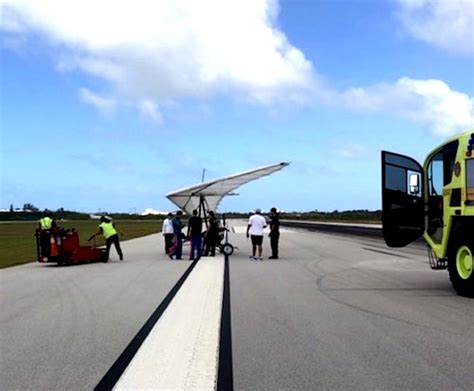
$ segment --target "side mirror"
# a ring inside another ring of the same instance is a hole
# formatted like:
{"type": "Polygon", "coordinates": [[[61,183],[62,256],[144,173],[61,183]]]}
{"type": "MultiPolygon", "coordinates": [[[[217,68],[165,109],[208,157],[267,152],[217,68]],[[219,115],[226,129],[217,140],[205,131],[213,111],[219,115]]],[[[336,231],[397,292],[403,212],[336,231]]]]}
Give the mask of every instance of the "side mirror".
{"type": "Polygon", "coordinates": [[[409,175],[409,193],[412,195],[419,195],[420,191],[420,175],[415,173],[413,173],[409,175]]]}

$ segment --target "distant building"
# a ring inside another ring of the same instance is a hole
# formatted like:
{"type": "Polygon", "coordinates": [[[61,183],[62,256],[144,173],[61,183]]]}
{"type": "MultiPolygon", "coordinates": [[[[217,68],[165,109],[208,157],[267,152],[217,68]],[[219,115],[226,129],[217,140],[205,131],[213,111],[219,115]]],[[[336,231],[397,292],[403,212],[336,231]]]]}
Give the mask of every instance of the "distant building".
{"type": "MultiPolygon", "coordinates": [[[[32,213],[33,211],[29,209],[16,208],[12,211],[15,212],[23,212],[32,213]]],[[[2,208],[0,209],[0,213],[11,212],[11,210],[10,209],[2,208]]]]}

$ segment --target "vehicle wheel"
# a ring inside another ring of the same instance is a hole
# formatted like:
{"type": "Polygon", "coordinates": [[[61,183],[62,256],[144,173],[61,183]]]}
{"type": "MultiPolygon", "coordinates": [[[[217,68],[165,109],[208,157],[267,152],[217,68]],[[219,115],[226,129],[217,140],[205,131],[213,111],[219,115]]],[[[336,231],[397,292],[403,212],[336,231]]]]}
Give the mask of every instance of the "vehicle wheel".
{"type": "Polygon", "coordinates": [[[234,248],[230,243],[226,243],[221,247],[221,251],[224,255],[229,256],[233,253],[234,249],[234,248]]]}
{"type": "Polygon", "coordinates": [[[453,246],[448,257],[448,269],[452,285],[455,291],[461,296],[474,298],[474,272],[473,268],[474,264],[474,244],[464,240],[453,246]]]}

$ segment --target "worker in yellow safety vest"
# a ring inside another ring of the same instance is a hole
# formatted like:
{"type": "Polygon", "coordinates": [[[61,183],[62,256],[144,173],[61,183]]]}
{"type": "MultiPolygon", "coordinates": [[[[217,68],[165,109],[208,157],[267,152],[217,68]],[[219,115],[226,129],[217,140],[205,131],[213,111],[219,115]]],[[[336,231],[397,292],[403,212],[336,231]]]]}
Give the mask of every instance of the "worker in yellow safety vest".
{"type": "MultiPolygon", "coordinates": [[[[116,250],[119,256],[120,261],[123,261],[123,254],[120,245],[118,233],[114,223],[106,217],[102,216],[100,220],[102,222],[99,226],[99,231],[90,237],[87,241],[91,241],[95,237],[101,234],[103,235],[106,241],[106,258],[108,261],[110,249],[112,244],[114,244],[116,250]]],[[[120,234],[123,235],[123,233],[120,234]]]]}
{"type": "MultiPolygon", "coordinates": [[[[39,230],[40,251],[43,258],[47,258],[55,254],[52,250],[52,244],[56,246],[56,241],[53,228],[57,227],[56,221],[52,217],[50,211],[45,211],[42,218],[39,221],[39,230]]],[[[55,249],[53,246],[53,250],[55,249]]]]}
{"type": "Polygon", "coordinates": [[[43,216],[39,221],[39,228],[43,230],[50,230],[51,228],[55,228],[57,224],[56,223],[54,219],[52,219],[51,214],[50,212],[45,212],[43,216]]]}

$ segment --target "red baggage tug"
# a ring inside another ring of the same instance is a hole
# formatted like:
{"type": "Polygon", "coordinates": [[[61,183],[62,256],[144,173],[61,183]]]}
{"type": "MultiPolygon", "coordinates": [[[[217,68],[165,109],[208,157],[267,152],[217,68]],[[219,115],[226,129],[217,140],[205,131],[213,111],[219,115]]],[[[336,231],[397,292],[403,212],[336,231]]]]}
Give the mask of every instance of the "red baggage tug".
{"type": "Polygon", "coordinates": [[[53,262],[59,265],[68,264],[74,264],[94,262],[107,262],[105,249],[102,249],[95,246],[81,246],[78,232],[74,229],[65,229],[56,227],[51,229],[45,230],[37,228],[35,232],[37,251],[37,259],[39,263],[53,262]]]}

